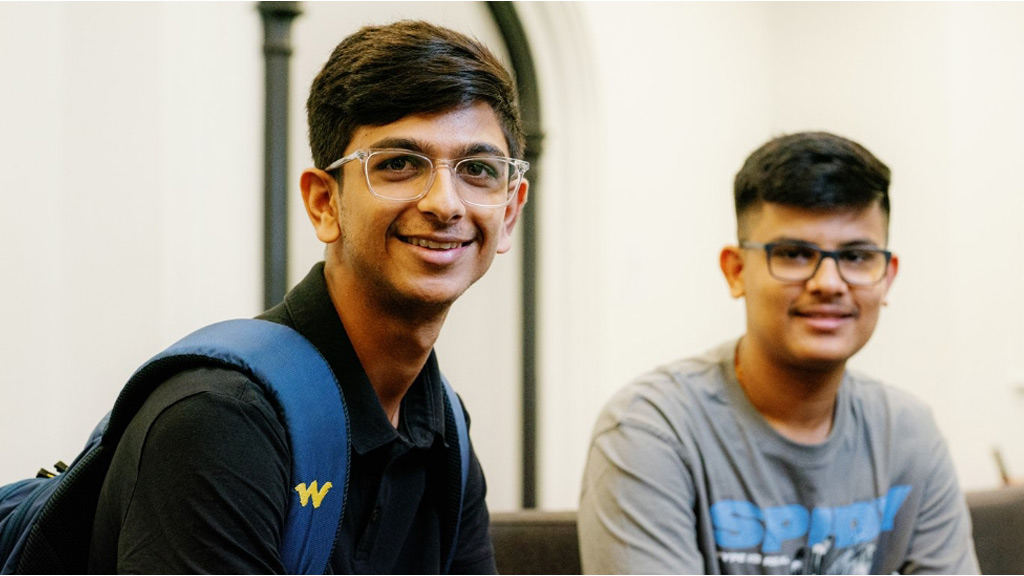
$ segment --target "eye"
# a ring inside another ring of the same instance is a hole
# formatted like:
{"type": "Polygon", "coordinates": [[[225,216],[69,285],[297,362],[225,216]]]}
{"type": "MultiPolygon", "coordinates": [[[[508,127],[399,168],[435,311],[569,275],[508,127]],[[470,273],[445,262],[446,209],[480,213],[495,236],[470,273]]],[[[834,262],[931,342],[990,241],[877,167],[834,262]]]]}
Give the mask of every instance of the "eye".
{"type": "Polygon", "coordinates": [[[399,181],[417,177],[428,170],[429,163],[427,159],[411,153],[389,152],[374,154],[371,158],[368,167],[371,173],[371,177],[375,179],[380,178],[390,181],[399,181]]]}
{"type": "Polygon", "coordinates": [[[876,263],[882,257],[882,253],[876,250],[866,249],[848,249],[840,252],[840,257],[843,262],[855,265],[868,265],[876,263]]]}
{"type": "Polygon", "coordinates": [[[771,257],[776,260],[782,262],[796,264],[803,264],[817,261],[819,252],[814,248],[798,244],[781,244],[773,247],[771,251],[771,257]]]}
{"type": "Polygon", "coordinates": [[[483,187],[492,187],[503,178],[507,170],[507,166],[503,160],[483,158],[470,158],[460,162],[457,167],[457,171],[459,178],[471,185],[483,187]]]}
{"type": "Polygon", "coordinates": [[[467,164],[466,170],[467,174],[474,176],[488,176],[492,177],[495,176],[496,172],[494,168],[482,162],[474,161],[467,164]]]}

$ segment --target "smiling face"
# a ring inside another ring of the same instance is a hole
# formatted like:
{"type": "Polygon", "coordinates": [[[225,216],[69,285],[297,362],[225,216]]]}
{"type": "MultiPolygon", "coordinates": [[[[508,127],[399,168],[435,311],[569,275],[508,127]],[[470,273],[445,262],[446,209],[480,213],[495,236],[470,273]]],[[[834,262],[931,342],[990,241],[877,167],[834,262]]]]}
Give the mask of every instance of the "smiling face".
{"type": "MultiPolygon", "coordinates": [[[[746,298],[748,345],[754,347],[762,358],[768,358],[779,366],[803,369],[827,369],[841,366],[867,343],[877,323],[881,304],[897,272],[898,261],[894,256],[882,281],[872,286],[850,286],[840,277],[835,259],[824,259],[813,277],[804,282],[783,282],[771,276],[763,250],[728,247],[722,253],[721,263],[733,296],[746,298]]],[[[741,222],[742,237],[751,242],[762,243],[795,241],[812,244],[824,250],[833,250],[849,247],[884,247],[886,242],[887,219],[876,201],[865,208],[848,208],[826,211],[817,211],[765,203],[741,222]]]]}
{"type": "MultiPolygon", "coordinates": [[[[526,181],[521,184],[510,204],[500,207],[480,207],[464,203],[457,195],[450,168],[440,166],[427,194],[414,202],[379,199],[368,190],[361,160],[344,164],[337,184],[322,171],[310,169],[303,176],[303,196],[320,240],[328,244],[326,273],[350,288],[355,287],[386,307],[431,306],[445,309],[488,270],[495,255],[510,249],[512,229],[526,199],[526,181]]],[[[454,159],[477,154],[491,153],[508,156],[508,148],[502,128],[490,105],[481,103],[436,114],[413,115],[383,126],[358,127],[344,155],[366,148],[406,148],[437,159],[454,159]]]]}

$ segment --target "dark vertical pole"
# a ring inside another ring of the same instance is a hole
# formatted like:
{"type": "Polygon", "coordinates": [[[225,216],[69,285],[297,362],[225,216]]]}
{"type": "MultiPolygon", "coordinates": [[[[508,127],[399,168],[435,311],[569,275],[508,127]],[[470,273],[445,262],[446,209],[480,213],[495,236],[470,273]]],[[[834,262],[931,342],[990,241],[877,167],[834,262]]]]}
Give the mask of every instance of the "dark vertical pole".
{"type": "Polygon", "coordinates": [[[515,73],[526,138],[526,160],[532,164],[527,176],[531,182],[530,199],[523,211],[519,224],[522,236],[522,442],[522,507],[535,509],[537,501],[536,487],[537,481],[536,453],[537,449],[537,417],[536,322],[537,248],[536,213],[543,199],[533,184],[540,181],[541,165],[540,161],[543,140],[538,85],[535,66],[527,37],[512,2],[488,1],[488,6],[502,34],[511,59],[511,65],[515,73]]]}
{"type": "Polygon", "coordinates": [[[290,36],[292,20],[301,13],[298,2],[280,2],[260,1],[258,5],[264,27],[265,85],[265,160],[264,247],[264,307],[268,308],[282,301],[287,288],[287,250],[288,240],[287,229],[289,77],[289,62],[292,51],[290,36]]]}

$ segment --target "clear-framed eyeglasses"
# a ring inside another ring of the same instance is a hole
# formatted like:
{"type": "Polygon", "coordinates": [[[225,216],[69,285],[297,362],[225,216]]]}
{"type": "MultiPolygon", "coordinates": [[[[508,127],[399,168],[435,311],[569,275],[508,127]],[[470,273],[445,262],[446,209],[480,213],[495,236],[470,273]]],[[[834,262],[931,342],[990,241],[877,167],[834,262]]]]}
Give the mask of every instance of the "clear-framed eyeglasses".
{"type": "Polygon", "coordinates": [[[815,275],[824,259],[831,258],[836,262],[839,275],[847,284],[857,286],[869,286],[877,284],[885,277],[892,255],[890,251],[874,247],[848,247],[833,251],[824,250],[811,244],[796,242],[759,243],[744,241],[739,244],[744,249],[765,250],[769,272],[775,279],[785,282],[805,282],[815,275]]]}
{"type": "Polygon", "coordinates": [[[367,185],[370,192],[380,199],[396,201],[415,201],[425,196],[433,183],[438,167],[445,166],[449,168],[459,199],[468,204],[484,207],[499,207],[507,205],[513,198],[529,166],[528,162],[513,158],[493,156],[477,156],[448,160],[433,159],[417,152],[401,149],[362,149],[355,152],[330,164],[324,170],[331,173],[351,161],[358,160],[362,162],[367,185]]]}

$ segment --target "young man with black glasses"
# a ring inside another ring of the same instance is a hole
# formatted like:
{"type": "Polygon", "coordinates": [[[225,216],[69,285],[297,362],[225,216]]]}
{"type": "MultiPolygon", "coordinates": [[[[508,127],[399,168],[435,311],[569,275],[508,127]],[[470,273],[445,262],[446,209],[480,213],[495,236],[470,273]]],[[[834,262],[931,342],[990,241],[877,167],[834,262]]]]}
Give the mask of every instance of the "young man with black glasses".
{"type": "MultiPolygon", "coordinates": [[[[495,573],[483,472],[471,451],[463,490],[451,472],[460,460],[454,413],[447,402],[433,348],[451,304],[489,269],[495,254],[510,250],[510,235],[527,197],[524,141],[513,77],[487,48],[464,35],[426,23],[404,21],[390,25],[366,27],[341,42],[313,82],[307,104],[310,143],[315,166],[301,173],[301,194],[318,239],[326,244],[325,258],[283,300],[259,318],[292,327],[315,346],[334,372],[347,406],[350,444],[348,485],[330,488],[347,496],[328,570],[340,573],[495,573]]],[[[90,571],[105,573],[282,573],[287,569],[281,558],[282,525],[290,502],[303,494],[290,478],[287,431],[263,391],[239,371],[207,368],[181,372],[163,383],[129,427],[115,456],[102,493],[93,533],[90,571]],[[180,386],[196,392],[169,405],[152,406],[180,386]],[[139,453],[120,449],[127,444],[143,445],[139,453]]]]}
{"type": "Polygon", "coordinates": [[[846,361],[868,342],[898,268],[898,259],[887,250],[890,170],[858,143],[827,133],[803,133],[775,138],[750,155],[734,181],[739,244],[722,249],[719,263],[733,297],[746,299],[747,333],[699,357],[679,361],[639,378],[610,400],[595,427],[582,489],[579,529],[584,570],[589,573],[892,573],[899,571],[978,573],[968,514],[946,445],[927,407],[904,392],[846,369],[846,361]]]}

